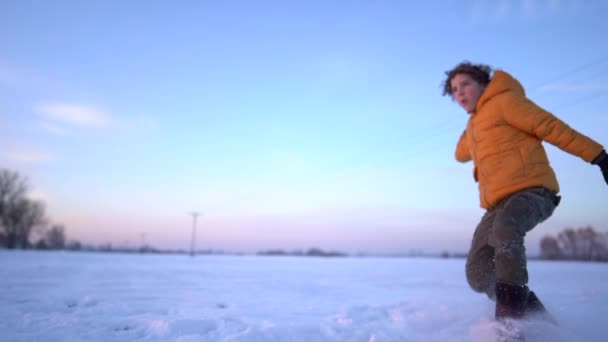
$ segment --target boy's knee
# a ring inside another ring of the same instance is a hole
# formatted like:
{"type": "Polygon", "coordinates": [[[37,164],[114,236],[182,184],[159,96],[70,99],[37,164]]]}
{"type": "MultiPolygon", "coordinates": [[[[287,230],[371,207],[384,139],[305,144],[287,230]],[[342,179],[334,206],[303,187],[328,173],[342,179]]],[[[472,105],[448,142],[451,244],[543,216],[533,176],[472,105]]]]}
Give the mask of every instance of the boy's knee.
{"type": "Polygon", "coordinates": [[[467,263],[466,268],[466,278],[469,285],[475,292],[486,293],[491,299],[494,289],[495,277],[492,272],[488,272],[487,268],[482,268],[475,265],[467,263]]]}
{"type": "Polygon", "coordinates": [[[472,289],[476,292],[484,292],[485,288],[480,278],[474,275],[467,273],[467,281],[471,289],[472,289]]]}

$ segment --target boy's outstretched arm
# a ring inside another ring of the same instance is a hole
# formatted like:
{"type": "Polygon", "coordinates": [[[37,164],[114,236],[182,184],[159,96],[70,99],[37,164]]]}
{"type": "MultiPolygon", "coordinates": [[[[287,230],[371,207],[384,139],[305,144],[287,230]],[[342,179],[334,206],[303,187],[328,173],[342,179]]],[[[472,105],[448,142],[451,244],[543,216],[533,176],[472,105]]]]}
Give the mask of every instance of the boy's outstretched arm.
{"type": "Polygon", "coordinates": [[[608,155],[604,149],[598,156],[591,163],[594,165],[598,165],[600,168],[603,174],[603,176],[607,184],[608,184],[608,155]]]}
{"type": "Polygon", "coordinates": [[[520,96],[511,95],[505,97],[504,105],[510,107],[503,112],[510,114],[503,117],[508,124],[550,143],[567,152],[577,156],[590,163],[599,166],[602,171],[606,183],[608,184],[608,155],[599,143],[573,129],[553,115],[540,107],[528,99],[520,96]]]}
{"type": "Polygon", "coordinates": [[[528,99],[514,94],[508,94],[503,97],[503,117],[508,124],[520,130],[536,137],[544,141],[548,142],[564,151],[579,157],[587,162],[590,162],[599,156],[600,152],[604,150],[602,145],[572,128],[549,112],[540,107],[528,99]]]}

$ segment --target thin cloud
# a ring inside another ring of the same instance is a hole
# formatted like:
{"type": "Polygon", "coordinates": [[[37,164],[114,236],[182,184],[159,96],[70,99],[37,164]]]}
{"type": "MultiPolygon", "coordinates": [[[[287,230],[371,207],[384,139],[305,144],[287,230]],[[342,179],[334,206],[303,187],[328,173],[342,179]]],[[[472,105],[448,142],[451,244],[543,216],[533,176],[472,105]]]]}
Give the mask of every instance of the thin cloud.
{"type": "Polygon", "coordinates": [[[52,122],[46,121],[40,121],[39,120],[38,125],[43,131],[57,135],[64,136],[68,134],[68,130],[63,127],[62,126],[52,122]]]}
{"type": "Polygon", "coordinates": [[[573,11],[577,5],[576,1],[564,0],[508,0],[492,1],[478,0],[473,2],[470,11],[472,19],[476,22],[481,22],[498,19],[502,20],[519,19],[537,19],[562,13],[569,13],[573,11]]]}
{"type": "Polygon", "coordinates": [[[5,156],[11,161],[21,164],[40,164],[49,162],[53,159],[52,155],[46,152],[40,151],[29,150],[17,149],[13,149],[5,152],[5,156]]]}
{"type": "Polygon", "coordinates": [[[57,124],[66,124],[71,126],[90,127],[105,127],[110,124],[110,120],[109,116],[97,108],[73,104],[63,103],[53,103],[38,107],[37,110],[40,115],[45,119],[50,120],[57,124]]]}

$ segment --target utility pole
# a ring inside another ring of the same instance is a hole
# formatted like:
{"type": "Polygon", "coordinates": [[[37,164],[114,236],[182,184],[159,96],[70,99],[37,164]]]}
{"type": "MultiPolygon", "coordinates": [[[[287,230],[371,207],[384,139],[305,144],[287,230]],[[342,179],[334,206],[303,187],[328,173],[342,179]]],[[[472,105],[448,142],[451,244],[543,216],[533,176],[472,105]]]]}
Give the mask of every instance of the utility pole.
{"type": "Polygon", "coordinates": [[[195,250],[196,248],[196,229],[197,219],[200,214],[199,212],[190,212],[189,214],[191,215],[193,220],[192,227],[191,247],[191,251],[190,253],[192,257],[194,257],[196,252],[195,250]]]}
{"type": "Polygon", "coordinates": [[[147,233],[143,232],[141,234],[141,248],[145,248],[147,245],[146,238],[146,234],[147,233]]]}

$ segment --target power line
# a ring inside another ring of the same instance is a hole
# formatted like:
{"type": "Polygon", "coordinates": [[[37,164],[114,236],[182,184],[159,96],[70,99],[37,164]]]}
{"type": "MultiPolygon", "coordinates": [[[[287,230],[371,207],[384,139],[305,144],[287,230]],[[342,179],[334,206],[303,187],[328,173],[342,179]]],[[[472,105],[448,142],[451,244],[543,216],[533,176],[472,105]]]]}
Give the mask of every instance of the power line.
{"type": "Polygon", "coordinates": [[[597,60],[590,62],[559,75],[553,78],[538,85],[531,87],[531,89],[536,89],[544,86],[551,83],[561,80],[579,72],[589,68],[593,66],[601,64],[608,61],[608,55],[597,60]]]}
{"type": "Polygon", "coordinates": [[[582,97],[576,99],[576,100],[563,104],[559,105],[560,108],[561,106],[561,110],[563,110],[574,106],[579,104],[580,103],[585,102],[589,102],[594,99],[600,97],[605,96],[608,94],[601,92],[595,92],[595,93],[582,97]]]}

